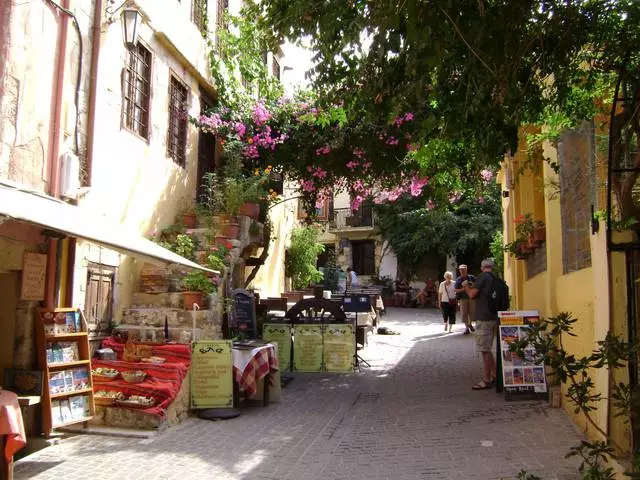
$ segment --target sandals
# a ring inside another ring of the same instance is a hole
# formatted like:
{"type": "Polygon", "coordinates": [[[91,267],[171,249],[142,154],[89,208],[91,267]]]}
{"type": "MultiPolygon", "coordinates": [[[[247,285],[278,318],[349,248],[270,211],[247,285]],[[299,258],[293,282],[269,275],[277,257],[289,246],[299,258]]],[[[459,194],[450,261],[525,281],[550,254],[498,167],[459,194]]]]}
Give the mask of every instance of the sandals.
{"type": "Polygon", "coordinates": [[[474,390],[480,390],[489,389],[493,388],[495,383],[495,379],[488,382],[482,380],[472,386],[473,391],[474,390]]]}

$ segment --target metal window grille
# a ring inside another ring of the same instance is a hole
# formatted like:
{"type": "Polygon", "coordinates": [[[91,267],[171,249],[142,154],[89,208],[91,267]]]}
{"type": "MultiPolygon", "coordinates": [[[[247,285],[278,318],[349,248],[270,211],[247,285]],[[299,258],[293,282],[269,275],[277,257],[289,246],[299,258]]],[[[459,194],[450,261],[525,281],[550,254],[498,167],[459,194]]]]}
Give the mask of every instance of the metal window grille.
{"type": "Polygon", "coordinates": [[[194,24],[197,26],[201,33],[206,34],[207,26],[207,0],[192,0],[191,18],[194,24]]]}
{"type": "Polygon", "coordinates": [[[215,41],[216,51],[221,54],[221,37],[220,33],[227,28],[224,16],[229,6],[229,0],[217,0],[216,9],[216,28],[215,41]]]}
{"type": "Polygon", "coordinates": [[[273,76],[279,80],[280,80],[281,72],[281,68],[279,63],[275,57],[276,56],[273,56],[272,63],[272,72],[273,76]]]}
{"type": "Polygon", "coordinates": [[[540,273],[547,271],[547,259],[546,244],[544,241],[534,252],[533,254],[526,259],[526,269],[527,279],[532,278],[540,273]]]}
{"type": "Polygon", "coordinates": [[[591,179],[594,168],[594,153],[593,126],[592,122],[585,122],[579,129],[569,130],[563,134],[558,146],[558,151],[560,162],[560,174],[563,252],[563,268],[564,274],[591,266],[591,253],[589,240],[591,216],[590,207],[593,203],[594,196],[591,179]]]}
{"type": "Polygon", "coordinates": [[[188,95],[188,89],[178,79],[172,76],[170,81],[169,92],[169,123],[167,139],[167,155],[175,161],[179,165],[184,167],[186,163],[187,116],[186,115],[186,107],[188,95]]]}
{"type": "Polygon", "coordinates": [[[125,73],[124,98],[123,106],[124,126],[144,138],[148,140],[149,130],[149,116],[150,94],[151,68],[151,52],[139,43],[129,51],[129,61],[125,73]]]}

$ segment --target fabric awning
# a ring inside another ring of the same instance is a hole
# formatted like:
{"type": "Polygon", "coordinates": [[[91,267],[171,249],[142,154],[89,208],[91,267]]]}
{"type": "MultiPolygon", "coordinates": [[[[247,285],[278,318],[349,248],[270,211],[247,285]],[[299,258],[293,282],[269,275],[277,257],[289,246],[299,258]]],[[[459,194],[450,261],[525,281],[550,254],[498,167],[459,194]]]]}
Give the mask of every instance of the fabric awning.
{"type": "Polygon", "coordinates": [[[49,196],[35,191],[25,190],[0,182],[0,217],[5,216],[14,220],[32,224],[70,236],[90,241],[125,254],[168,263],[172,263],[212,273],[219,273],[187,259],[141,236],[138,232],[134,232],[123,225],[111,222],[82,207],[76,207],[49,196]]]}

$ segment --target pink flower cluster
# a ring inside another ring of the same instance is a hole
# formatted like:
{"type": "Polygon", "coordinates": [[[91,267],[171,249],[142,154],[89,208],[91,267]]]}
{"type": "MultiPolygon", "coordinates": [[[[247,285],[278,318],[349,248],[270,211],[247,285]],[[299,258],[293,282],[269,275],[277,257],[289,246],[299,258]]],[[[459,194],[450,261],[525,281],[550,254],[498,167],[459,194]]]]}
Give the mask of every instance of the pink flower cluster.
{"type": "Polygon", "coordinates": [[[319,156],[322,155],[328,155],[331,151],[331,147],[327,145],[325,145],[315,150],[315,155],[319,156]]]}
{"type": "Polygon", "coordinates": [[[412,121],[414,117],[413,113],[409,112],[407,113],[399,116],[394,119],[392,123],[394,126],[399,127],[405,122],[412,121]]]}
{"type": "Polygon", "coordinates": [[[258,102],[253,106],[252,117],[256,125],[260,126],[266,123],[272,116],[269,111],[265,108],[264,103],[258,102]]]}
{"type": "Polygon", "coordinates": [[[311,166],[307,166],[307,171],[312,174],[312,176],[316,178],[323,179],[327,177],[328,173],[328,172],[320,167],[311,166]]]}
{"type": "Polygon", "coordinates": [[[428,177],[421,177],[413,176],[412,178],[400,185],[391,189],[383,189],[378,192],[373,199],[374,203],[379,204],[396,201],[399,197],[408,192],[412,197],[417,197],[421,195],[424,188],[428,183],[428,177]]]}
{"type": "Polygon", "coordinates": [[[481,178],[484,183],[489,183],[494,177],[494,173],[491,171],[487,169],[483,169],[480,173],[481,178]]]}

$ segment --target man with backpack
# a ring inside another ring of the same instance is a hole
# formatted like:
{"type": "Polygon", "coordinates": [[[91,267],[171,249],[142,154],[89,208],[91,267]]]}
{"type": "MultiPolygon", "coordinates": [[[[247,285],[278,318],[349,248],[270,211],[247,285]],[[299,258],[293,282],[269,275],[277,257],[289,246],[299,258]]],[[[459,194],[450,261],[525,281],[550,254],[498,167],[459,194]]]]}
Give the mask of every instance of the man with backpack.
{"type": "Polygon", "coordinates": [[[486,259],[481,262],[481,269],[482,273],[477,276],[475,282],[472,286],[466,285],[465,289],[470,299],[475,299],[476,339],[478,350],[482,356],[483,366],[483,378],[471,387],[475,390],[488,389],[494,387],[496,372],[496,362],[493,354],[494,340],[497,334],[498,316],[497,311],[507,310],[509,301],[508,288],[502,279],[492,272],[496,264],[490,259],[486,259]]]}

